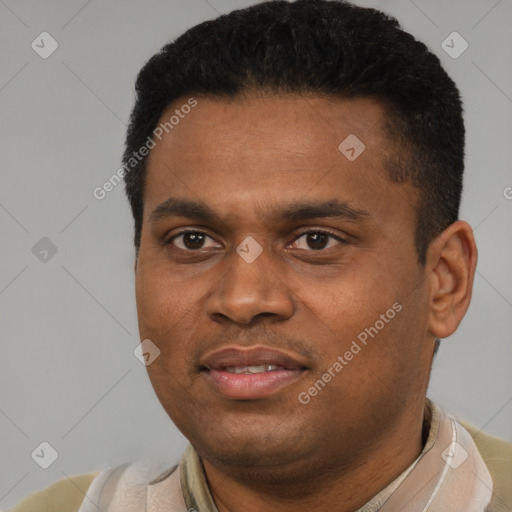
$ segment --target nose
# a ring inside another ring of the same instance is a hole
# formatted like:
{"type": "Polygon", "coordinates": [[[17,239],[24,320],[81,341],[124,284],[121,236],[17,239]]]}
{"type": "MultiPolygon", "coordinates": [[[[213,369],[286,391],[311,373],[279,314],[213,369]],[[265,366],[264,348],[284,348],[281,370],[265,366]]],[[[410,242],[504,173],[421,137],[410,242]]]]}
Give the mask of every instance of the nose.
{"type": "Polygon", "coordinates": [[[280,320],[286,320],[293,316],[295,306],[291,291],[286,283],[284,273],[278,267],[277,262],[272,262],[272,255],[268,252],[264,251],[256,260],[249,263],[233,251],[225,260],[225,265],[222,270],[223,276],[216,284],[215,288],[207,303],[207,314],[215,321],[224,321],[228,319],[239,324],[249,324],[254,321],[256,317],[273,317],[280,320]]]}

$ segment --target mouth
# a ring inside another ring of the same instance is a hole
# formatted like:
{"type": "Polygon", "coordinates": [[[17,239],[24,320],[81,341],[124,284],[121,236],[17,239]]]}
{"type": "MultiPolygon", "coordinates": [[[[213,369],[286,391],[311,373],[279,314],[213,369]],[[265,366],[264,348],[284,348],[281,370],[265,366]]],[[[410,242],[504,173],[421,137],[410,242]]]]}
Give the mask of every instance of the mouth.
{"type": "Polygon", "coordinates": [[[268,364],[245,366],[238,366],[226,367],[225,371],[229,373],[244,374],[254,374],[273,371],[281,371],[287,369],[277,365],[266,363],[268,364]]]}
{"type": "Polygon", "coordinates": [[[205,376],[208,384],[215,391],[228,398],[246,400],[265,398],[282,391],[293,383],[300,379],[308,367],[299,357],[267,347],[255,347],[249,348],[229,347],[209,354],[203,359],[200,365],[200,370],[205,376]]]}

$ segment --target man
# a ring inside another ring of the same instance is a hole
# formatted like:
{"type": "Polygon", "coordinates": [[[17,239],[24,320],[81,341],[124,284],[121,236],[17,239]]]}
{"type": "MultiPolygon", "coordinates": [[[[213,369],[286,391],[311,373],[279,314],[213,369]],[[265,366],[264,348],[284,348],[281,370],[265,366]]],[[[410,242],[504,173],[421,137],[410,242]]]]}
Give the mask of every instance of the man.
{"type": "Polygon", "coordinates": [[[74,487],[63,480],[12,510],[143,511],[377,511],[512,511],[511,445],[458,422],[425,397],[437,341],[454,333],[469,307],[477,256],[472,228],[458,217],[463,175],[464,129],[459,92],[434,55],[383,13],[336,1],[265,2],[196,26],[155,55],[141,71],[123,159],[127,191],[135,221],[136,291],[140,335],[147,354],[160,353],[146,368],[162,407],[191,443],[177,467],[163,468],[134,463],[75,478],[74,487]]]}

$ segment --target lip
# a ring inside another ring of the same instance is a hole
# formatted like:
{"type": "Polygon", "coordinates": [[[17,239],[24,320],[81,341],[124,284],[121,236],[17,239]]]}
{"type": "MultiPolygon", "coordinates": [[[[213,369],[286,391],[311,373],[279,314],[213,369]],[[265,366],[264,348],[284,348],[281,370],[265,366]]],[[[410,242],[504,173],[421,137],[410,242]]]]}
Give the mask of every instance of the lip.
{"type": "Polygon", "coordinates": [[[224,348],[206,355],[200,364],[200,368],[207,379],[208,383],[219,393],[231,399],[251,400],[268,397],[281,391],[286,387],[300,379],[304,372],[308,369],[305,362],[298,356],[268,347],[263,346],[246,348],[232,346],[224,348]],[[259,366],[265,364],[276,365],[283,369],[253,374],[237,374],[225,370],[232,367],[259,366]]]}

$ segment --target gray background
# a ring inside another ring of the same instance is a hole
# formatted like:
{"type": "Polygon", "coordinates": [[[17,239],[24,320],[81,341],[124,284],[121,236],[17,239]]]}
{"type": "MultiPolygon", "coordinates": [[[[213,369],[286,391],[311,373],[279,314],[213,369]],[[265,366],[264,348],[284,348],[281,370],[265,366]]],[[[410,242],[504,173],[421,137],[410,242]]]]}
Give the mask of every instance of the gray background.
{"type": "MultiPolygon", "coordinates": [[[[2,263],[0,277],[2,356],[0,360],[0,508],[11,506],[23,496],[68,475],[91,471],[157,453],[176,460],[187,443],[169,420],[154,395],[143,365],[132,355],[138,340],[133,284],[132,222],[122,186],[118,186],[100,202],[91,193],[119,168],[126,122],[133,103],[133,81],[142,64],[164,44],[198,22],[255,2],[239,0],[135,1],[26,1],[0,0],[0,84],[1,130],[0,138],[2,263]],[[38,466],[30,455],[43,440],[49,442],[60,455],[46,471],[38,466]],[[30,47],[33,40],[45,30],[58,41],[59,48],[45,60],[30,47]],[[42,237],[48,237],[59,251],[42,262],[31,250],[42,237]]],[[[512,283],[511,197],[512,125],[512,72],[510,66],[512,4],[510,0],[419,1],[395,0],[391,1],[358,1],[360,5],[377,6],[397,16],[405,28],[426,43],[440,58],[461,89],[465,103],[467,130],[467,172],[461,217],[473,224],[480,254],[472,305],[458,332],[443,343],[433,371],[430,396],[446,408],[493,434],[512,440],[512,346],[510,342],[512,283]],[[470,44],[464,53],[454,60],[440,45],[455,30],[470,44]]]]}

